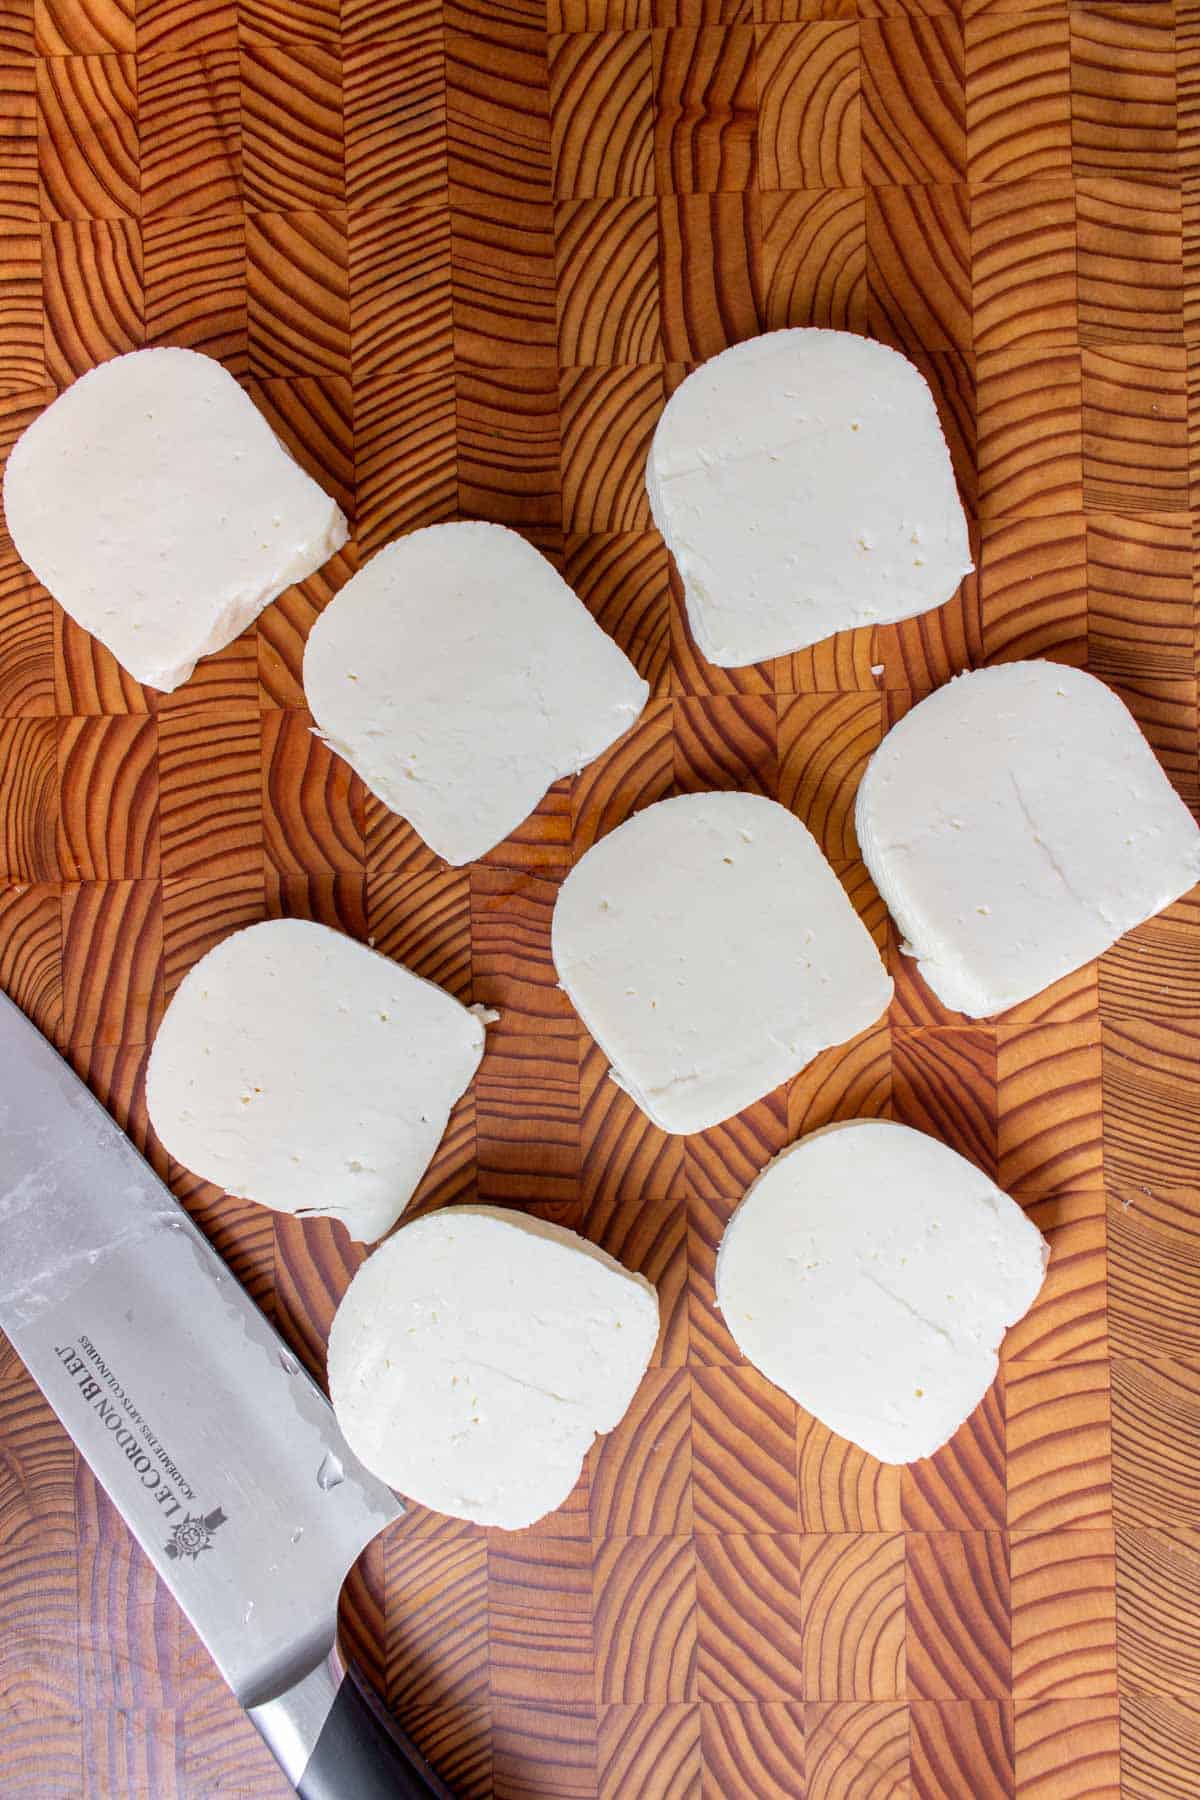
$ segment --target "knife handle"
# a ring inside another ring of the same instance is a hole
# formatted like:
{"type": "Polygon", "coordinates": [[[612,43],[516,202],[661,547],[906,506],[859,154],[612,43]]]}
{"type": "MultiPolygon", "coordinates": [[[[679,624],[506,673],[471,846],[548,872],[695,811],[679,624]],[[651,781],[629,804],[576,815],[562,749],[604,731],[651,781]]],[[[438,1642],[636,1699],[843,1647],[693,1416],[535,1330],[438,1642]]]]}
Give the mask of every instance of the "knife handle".
{"type": "Polygon", "coordinates": [[[303,1800],[456,1800],[358,1672],[345,1668],[336,1650],[296,1685],[266,1704],[248,1710],[250,1716],[303,1800]]]}

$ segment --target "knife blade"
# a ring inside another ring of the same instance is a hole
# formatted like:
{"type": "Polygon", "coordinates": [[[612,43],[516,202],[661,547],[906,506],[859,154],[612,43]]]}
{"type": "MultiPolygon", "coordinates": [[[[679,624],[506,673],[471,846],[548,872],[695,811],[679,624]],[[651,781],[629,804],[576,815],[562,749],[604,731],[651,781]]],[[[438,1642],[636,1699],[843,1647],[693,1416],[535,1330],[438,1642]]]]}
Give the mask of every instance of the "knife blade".
{"type": "Polygon", "coordinates": [[[360,1463],[342,1437],[328,1402],[172,1195],[64,1060],[6,996],[0,993],[0,1325],[199,1635],[216,1665],[305,1800],[450,1797],[448,1791],[354,1672],[343,1670],[336,1648],[337,1599],[345,1573],[369,1541],[404,1511],[395,1494],[360,1463]]]}

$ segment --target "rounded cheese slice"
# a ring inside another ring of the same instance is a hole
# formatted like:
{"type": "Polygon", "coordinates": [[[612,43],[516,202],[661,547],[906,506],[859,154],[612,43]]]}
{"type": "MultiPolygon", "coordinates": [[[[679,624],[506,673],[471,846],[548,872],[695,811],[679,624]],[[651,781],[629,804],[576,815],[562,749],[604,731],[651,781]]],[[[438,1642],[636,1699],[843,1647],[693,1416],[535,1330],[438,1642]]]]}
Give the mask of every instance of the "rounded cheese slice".
{"type": "Polygon", "coordinates": [[[949,599],[972,566],[966,523],[932,393],[922,375],[903,355],[881,344],[839,331],[805,328],[775,331],[723,351],[684,380],[662,414],[649,451],[647,486],[653,516],[678,566],[693,634],[705,658],[721,666],[741,665],[796,651],[843,629],[908,618],[949,599]]]}
{"type": "Polygon", "coordinates": [[[477,859],[506,837],[531,813],[555,780],[578,771],[616,740],[637,719],[649,695],[647,685],[547,560],[514,532],[493,524],[463,522],[420,529],[377,554],[340,592],[313,628],[304,659],[305,693],[322,733],[388,807],[409,820],[433,849],[454,865],[477,859]]]}
{"type": "Polygon", "coordinates": [[[7,524],[22,558],[76,622],[99,638],[136,679],[168,692],[187,680],[199,658],[230,643],[282,589],[307,577],[345,543],[349,528],[339,508],[295,462],[234,378],[213,359],[184,349],[163,347],[120,356],[88,372],[63,393],[22,435],[9,458],[3,486],[7,524]]]}
{"type": "Polygon", "coordinates": [[[752,1185],[724,1233],[717,1261],[717,1302],[743,1355],[822,1423],[886,1463],[904,1463],[932,1454],[960,1427],[996,1376],[1000,1338],[1031,1306],[1041,1287],[1049,1251],[1040,1233],[1011,1199],[955,1151],[905,1126],[881,1120],[832,1126],[802,1139],[773,1161],[752,1185]]]}
{"type": "Polygon", "coordinates": [[[478,1017],[451,996],[374,951],[317,923],[281,919],[252,926],[227,937],[189,971],[167,1009],[147,1067],[147,1104],[152,1123],[169,1153],[193,1172],[231,1193],[283,1212],[338,1218],[356,1240],[374,1241],[390,1228],[411,1197],[443,1134],[451,1107],[470,1082],[481,1059],[485,1031],[478,1017]]]}
{"type": "Polygon", "coordinates": [[[860,784],[856,812],[857,835],[869,870],[931,989],[948,1006],[980,1018],[1023,1001],[1108,949],[1120,935],[1179,897],[1200,880],[1200,833],[1125,706],[1103,683],[1082,671],[1044,661],[995,666],[958,677],[914,707],[885,737],[860,784]]]}
{"type": "Polygon", "coordinates": [[[510,1529],[530,1525],[567,1499],[596,1434],[612,1430],[628,1408],[653,1352],[658,1332],[658,1300],[652,1285],[573,1233],[509,1211],[465,1205],[427,1215],[407,1225],[370,1257],[354,1277],[334,1317],[328,1348],[329,1390],[340,1426],[351,1448],[373,1472],[413,1500],[451,1515],[510,1529]]]}
{"type": "Polygon", "coordinates": [[[657,1124],[671,1133],[697,1132],[726,1119],[792,1076],[822,1050],[845,1041],[878,1020],[893,989],[874,944],[807,828],[777,802],[744,793],[715,792],[666,799],[635,815],[588,851],[564,883],[553,916],[552,949],[561,983],[611,1064],[613,1077],[657,1124]]]}

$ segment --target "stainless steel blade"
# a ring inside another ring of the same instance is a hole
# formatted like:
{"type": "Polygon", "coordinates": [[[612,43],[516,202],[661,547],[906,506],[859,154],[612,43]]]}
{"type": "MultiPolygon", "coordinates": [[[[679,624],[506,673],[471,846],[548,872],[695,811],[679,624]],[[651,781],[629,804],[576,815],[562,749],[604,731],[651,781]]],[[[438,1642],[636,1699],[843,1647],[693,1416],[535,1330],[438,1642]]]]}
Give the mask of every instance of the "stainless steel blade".
{"type": "Polygon", "coordinates": [[[12,1002],[0,994],[0,1324],[191,1621],[243,1706],[255,1707],[300,1679],[331,1648],[340,1582],[365,1543],[404,1510],[390,1489],[366,1471],[347,1447],[324,1397],[172,1196],[79,1079],[12,1002]]]}

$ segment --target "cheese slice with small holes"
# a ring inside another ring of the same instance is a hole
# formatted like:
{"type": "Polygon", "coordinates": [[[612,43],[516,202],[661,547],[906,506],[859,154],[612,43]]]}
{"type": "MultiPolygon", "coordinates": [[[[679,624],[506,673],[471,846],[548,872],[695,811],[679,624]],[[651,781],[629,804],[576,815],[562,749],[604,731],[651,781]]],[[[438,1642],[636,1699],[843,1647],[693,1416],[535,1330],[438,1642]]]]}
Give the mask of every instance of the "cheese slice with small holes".
{"type": "Polygon", "coordinates": [[[561,1504],[572,1491],[596,1434],[611,1431],[626,1413],[654,1350],[659,1324],[657,1295],[651,1284],[575,1234],[515,1212],[476,1206],[452,1206],[408,1223],[359,1268],[334,1317],[328,1348],[328,1391],[349,1446],[372,1471],[409,1498],[443,1513],[510,1530],[528,1526],[561,1504]]]}
{"type": "Polygon", "coordinates": [[[713,792],[668,798],[635,815],[587,851],[563,884],[552,920],[552,953],[561,984],[612,1065],[612,1075],[654,1122],[673,1134],[701,1131],[738,1112],[798,1072],[820,1051],[847,1040],[876,1021],[888,1006],[892,987],[873,941],[806,826],[777,802],[747,793],[713,792]]]}
{"type": "Polygon", "coordinates": [[[918,369],[896,350],[852,334],[815,327],[774,331],[721,352],[681,382],[661,416],[648,454],[647,485],[652,514],[679,569],[691,630],[704,657],[720,666],[745,665],[802,649],[840,630],[904,619],[946,602],[972,567],[966,523],[932,393],[918,369]]]}
{"type": "Polygon", "coordinates": [[[444,991],[371,949],[320,924],[287,919],[255,924],[224,939],[189,971],[168,1007],[149,1060],[146,1093],[151,1122],[170,1155],[199,1176],[233,1194],[290,1214],[339,1218],[354,1239],[371,1242],[387,1231],[408,1203],[443,1135],[451,1107],[469,1084],[481,1059],[485,1032],[480,1018],[444,991]]]}
{"type": "Polygon", "coordinates": [[[103,643],[138,681],[169,692],[187,680],[200,658],[231,643],[282,590],[310,575],[346,542],[349,527],[337,504],[296,463],[235,379],[214,359],[180,348],[159,348],[122,355],[86,373],[50,405],[17,440],[4,473],[4,504],[8,527],[23,559],[73,619],[103,643]]]}
{"type": "Polygon", "coordinates": [[[1122,701],[1098,679],[1080,670],[1043,661],[988,667],[956,678],[914,707],[888,733],[868,765],[856,802],[857,835],[868,868],[926,982],[945,1005],[982,1018],[1023,1001],[1105,951],[1123,934],[1187,892],[1200,878],[1200,832],[1122,701]]]}
{"type": "Polygon", "coordinates": [[[549,562],[515,532],[491,523],[459,522],[420,529],[381,551],[347,583],[314,626],[303,661],[306,696],[321,732],[386,806],[410,821],[432,849],[458,866],[482,856],[519,827],[557,779],[580,771],[634,723],[647,701],[649,688],[549,562]]]}
{"type": "Polygon", "coordinates": [[[1050,1249],[1016,1202],[958,1153],[913,1129],[887,1121],[862,1121],[828,1127],[803,1138],[775,1159],[751,1186],[720,1241],[716,1275],[717,1303],[740,1350],[759,1370],[826,1426],[885,1463],[905,1463],[930,1455],[950,1438],[977,1406],[996,1376],[1001,1336],[1033,1305],[1043,1281],[1050,1249]]]}

